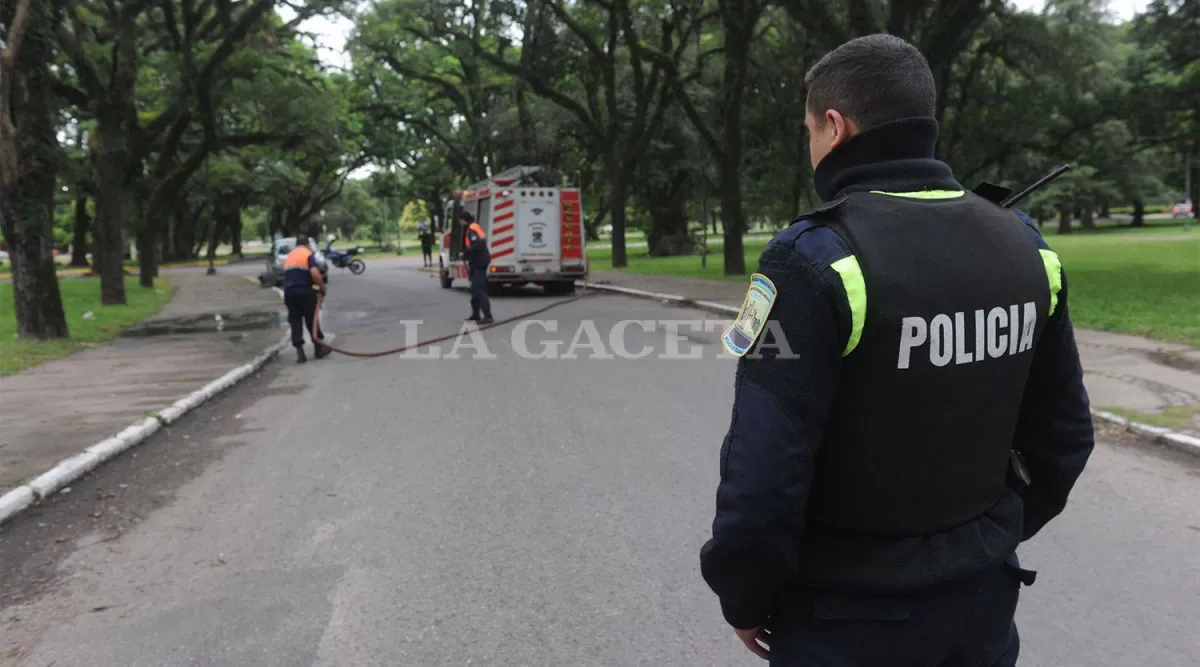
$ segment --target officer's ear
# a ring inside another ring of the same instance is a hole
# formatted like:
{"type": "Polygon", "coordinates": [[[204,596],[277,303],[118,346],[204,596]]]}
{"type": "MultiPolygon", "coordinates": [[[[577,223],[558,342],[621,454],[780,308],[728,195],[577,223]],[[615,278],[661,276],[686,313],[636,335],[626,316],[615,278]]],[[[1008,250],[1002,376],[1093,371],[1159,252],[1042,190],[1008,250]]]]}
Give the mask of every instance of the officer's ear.
{"type": "Polygon", "coordinates": [[[855,123],[836,109],[827,109],[824,117],[826,129],[831,133],[829,146],[830,150],[838,146],[851,136],[858,133],[858,129],[855,123]]]}

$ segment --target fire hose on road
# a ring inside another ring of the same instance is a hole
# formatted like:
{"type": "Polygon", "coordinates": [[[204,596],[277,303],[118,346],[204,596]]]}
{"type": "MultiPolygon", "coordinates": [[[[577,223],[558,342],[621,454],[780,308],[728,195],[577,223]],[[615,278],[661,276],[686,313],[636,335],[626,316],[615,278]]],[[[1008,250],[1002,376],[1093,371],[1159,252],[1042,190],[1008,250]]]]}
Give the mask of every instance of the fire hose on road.
{"type": "MultiPolygon", "coordinates": [[[[368,352],[354,351],[342,348],[323,342],[323,346],[344,355],[360,358],[373,358],[397,354],[413,349],[430,345],[455,338],[460,335],[461,331],[456,332],[385,350],[368,352]]],[[[586,291],[575,296],[559,300],[540,308],[514,316],[496,320],[490,324],[479,326],[477,330],[482,331],[510,323],[526,319],[566,304],[577,301],[588,295],[586,291]]],[[[320,315],[324,299],[324,295],[319,294],[313,320],[313,328],[310,333],[314,341],[319,340],[317,333],[320,329],[320,315]]]]}

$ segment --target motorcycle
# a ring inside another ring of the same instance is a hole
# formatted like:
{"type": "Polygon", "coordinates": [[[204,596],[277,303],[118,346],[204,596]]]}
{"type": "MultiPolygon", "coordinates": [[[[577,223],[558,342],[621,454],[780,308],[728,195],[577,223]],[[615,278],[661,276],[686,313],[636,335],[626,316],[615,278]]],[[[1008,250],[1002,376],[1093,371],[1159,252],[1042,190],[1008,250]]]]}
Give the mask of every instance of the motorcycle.
{"type": "Polygon", "coordinates": [[[362,259],[357,258],[356,255],[363,251],[361,248],[356,247],[345,251],[335,250],[331,247],[336,238],[331,235],[325,248],[324,253],[327,260],[332,266],[343,269],[348,268],[352,274],[358,275],[364,272],[366,267],[362,259]]]}

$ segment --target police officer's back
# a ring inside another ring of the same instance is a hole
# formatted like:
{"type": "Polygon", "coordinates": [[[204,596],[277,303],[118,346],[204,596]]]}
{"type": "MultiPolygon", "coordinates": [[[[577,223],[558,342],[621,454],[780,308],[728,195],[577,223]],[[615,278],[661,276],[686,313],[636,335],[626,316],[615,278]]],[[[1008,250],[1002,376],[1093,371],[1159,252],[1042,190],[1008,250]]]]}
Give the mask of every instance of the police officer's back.
{"type": "Polygon", "coordinates": [[[762,255],[744,316],[725,334],[726,347],[740,356],[732,422],[722,448],[714,534],[701,552],[702,572],[747,647],[765,656],[755,637],[770,644],[772,665],[990,666],[1016,664],[1017,640],[1013,619],[1020,582],[1032,583],[1032,574],[1016,566],[1015,548],[1060,512],[1093,447],[1091,418],[1067,310],[1067,288],[1060,264],[1028,219],[963,190],[946,164],[934,159],[936,91],[928,65],[915,48],[894,37],[876,35],[849,42],[819,61],[808,77],[807,119],[817,191],[824,203],[774,238],[762,255]],[[1026,489],[1009,466],[1013,449],[1025,458],[1031,483],[1026,489]]]}

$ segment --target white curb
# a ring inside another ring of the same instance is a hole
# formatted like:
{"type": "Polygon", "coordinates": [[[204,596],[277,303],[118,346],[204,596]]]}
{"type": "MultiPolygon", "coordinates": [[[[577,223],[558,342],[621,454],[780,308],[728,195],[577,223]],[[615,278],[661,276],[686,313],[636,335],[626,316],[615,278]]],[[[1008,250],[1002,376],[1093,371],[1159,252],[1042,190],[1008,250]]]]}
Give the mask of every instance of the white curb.
{"type": "MultiPolygon", "coordinates": [[[[1137,435],[1187,454],[1200,456],[1200,438],[1177,432],[1170,429],[1133,421],[1107,411],[1091,409],[1092,416],[1100,420],[1117,425],[1137,435]]],[[[584,286],[591,289],[614,292],[642,298],[688,306],[720,314],[736,315],[740,309],[728,305],[705,301],[696,301],[681,296],[658,293],[611,285],[585,282],[584,286]]]]}
{"type": "Polygon", "coordinates": [[[590,289],[609,291],[662,302],[674,303],[683,306],[689,306],[720,314],[735,315],[739,312],[739,308],[713,302],[692,300],[682,296],[658,293],[617,286],[590,282],[582,282],[583,286],[590,289]]]}
{"type": "Polygon", "coordinates": [[[87,447],[80,453],[61,461],[52,468],[30,481],[0,496],[0,524],[64,487],[118,454],[140,443],[166,425],[174,422],[188,412],[251,375],[290,343],[290,337],[285,335],[279,342],[269,347],[249,362],[237,367],[159,412],[132,424],[114,436],[87,447]]]}

